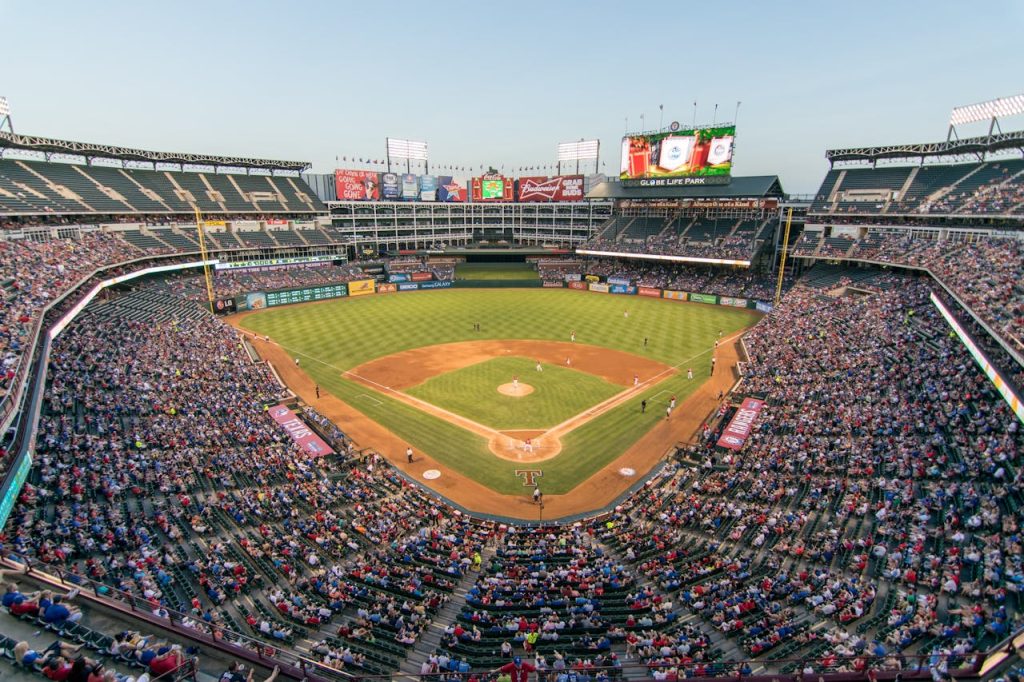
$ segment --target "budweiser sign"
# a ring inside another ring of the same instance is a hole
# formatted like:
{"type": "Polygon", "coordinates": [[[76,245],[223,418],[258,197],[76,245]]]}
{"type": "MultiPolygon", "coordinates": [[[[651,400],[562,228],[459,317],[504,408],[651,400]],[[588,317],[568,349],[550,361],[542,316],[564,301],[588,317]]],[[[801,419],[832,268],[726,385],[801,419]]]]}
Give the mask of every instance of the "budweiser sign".
{"type": "Polygon", "coordinates": [[[730,421],[717,442],[718,446],[736,450],[741,449],[749,436],[753,425],[764,405],[763,401],[746,397],[740,407],[730,421]]]}
{"type": "Polygon", "coordinates": [[[519,179],[519,202],[557,202],[580,201],[584,200],[584,180],[582,175],[574,175],[572,176],[560,176],[552,178],[542,177],[525,177],[519,179]]]}

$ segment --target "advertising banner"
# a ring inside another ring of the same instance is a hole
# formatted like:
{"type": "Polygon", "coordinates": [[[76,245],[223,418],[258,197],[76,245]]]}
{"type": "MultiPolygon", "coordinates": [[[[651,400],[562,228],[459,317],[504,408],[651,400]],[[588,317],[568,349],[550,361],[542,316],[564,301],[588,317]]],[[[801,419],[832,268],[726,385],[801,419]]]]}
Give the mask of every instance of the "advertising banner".
{"type": "Polygon", "coordinates": [[[564,275],[564,280],[567,282],[578,282],[582,280],[582,275],[578,273],[568,273],[564,275]]]}
{"type": "Polygon", "coordinates": [[[687,300],[687,292],[668,290],[663,290],[663,298],[668,299],[683,301],[687,300]]]}
{"type": "Polygon", "coordinates": [[[394,293],[398,291],[396,284],[390,283],[382,283],[377,285],[377,294],[394,293]]]}
{"type": "Polygon", "coordinates": [[[268,226],[288,226],[289,221],[285,219],[268,219],[264,221],[268,226]]]}
{"type": "Polygon", "coordinates": [[[348,294],[353,297],[366,295],[374,293],[375,280],[371,279],[367,280],[359,280],[348,282],[348,294]]]}
{"type": "Polygon", "coordinates": [[[372,171],[336,169],[335,176],[337,198],[341,201],[350,200],[380,200],[380,174],[372,171]]]}
{"type": "Polygon", "coordinates": [[[580,281],[568,281],[568,288],[572,289],[581,290],[587,290],[587,283],[580,281]]]}
{"type": "Polygon", "coordinates": [[[740,407],[730,421],[717,443],[718,446],[736,450],[741,449],[750,434],[752,427],[764,405],[763,401],[752,398],[745,398],[740,407]]]}
{"type": "Polygon", "coordinates": [[[325,456],[334,452],[326,442],[322,439],[302,420],[296,416],[294,412],[284,405],[280,404],[269,410],[271,416],[286,433],[308,454],[315,457],[325,456]]]}
{"type": "Polygon", "coordinates": [[[258,310],[265,309],[267,306],[266,294],[263,292],[254,292],[246,294],[246,309],[251,310],[258,310]]]}
{"type": "Polygon", "coordinates": [[[398,283],[398,291],[408,291],[417,290],[421,285],[417,283],[398,283]]]}
{"type": "Polygon", "coordinates": [[[230,314],[236,312],[236,306],[234,298],[226,298],[224,299],[219,299],[215,300],[213,305],[215,314],[230,314]]]}
{"type": "Polygon", "coordinates": [[[546,288],[563,288],[563,283],[560,281],[544,281],[542,286],[546,288]]]}
{"type": "Polygon", "coordinates": [[[703,303],[710,304],[718,304],[718,297],[714,295],[701,294],[697,293],[689,293],[689,300],[693,302],[703,303]]]}
{"type": "Polygon", "coordinates": [[[437,200],[438,182],[437,176],[428,175],[420,176],[420,201],[433,202],[437,200]]]}
{"type": "Polygon", "coordinates": [[[728,183],[730,174],[735,126],[728,125],[627,136],[622,139],[620,167],[620,180],[628,184],[639,185],[705,184],[728,183]]]}
{"type": "Polygon", "coordinates": [[[523,177],[518,180],[518,194],[520,202],[559,202],[580,201],[584,200],[584,180],[582,175],[572,175],[574,176],[542,177],[523,177]]]}
{"type": "Polygon", "coordinates": [[[719,301],[720,305],[730,306],[735,307],[747,307],[747,298],[725,297],[720,297],[719,301]]]}
{"type": "Polygon", "coordinates": [[[757,311],[765,313],[770,313],[773,309],[773,304],[760,301],[755,302],[755,307],[757,311]]]}
{"type": "Polygon", "coordinates": [[[393,283],[400,282],[404,282],[409,281],[409,275],[405,273],[396,273],[388,275],[388,281],[393,283]]]}
{"type": "Polygon", "coordinates": [[[415,201],[419,200],[419,179],[417,175],[413,174],[403,174],[401,177],[401,197],[403,201],[415,201]]]}
{"type": "Polygon", "coordinates": [[[458,181],[451,176],[439,176],[437,179],[437,201],[444,202],[465,202],[467,195],[465,184],[458,181]]]}
{"type": "Polygon", "coordinates": [[[609,293],[616,294],[636,295],[637,288],[629,285],[615,284],[617,285],[611,285],[609,289],[609,293]]]}
{"type": "Polygon", "coordinates": [[[347,283],[338,283],[340,284],[325,285],[313,287],[297,288],[267,292],[265,296],[266,307],[271,307],[290,304],[324,300],[347,296],[347,283]]]}
{"type": "Polygon", "coordinates": [[[588,274],[583,277],[584,281],[595,283],[601,281],[601,277],[597,275],[588,274]]]}
{"type": "Polygon", "coordinates": [[[589,285],[589,290],[593,292],[605,293],[609,293],[609,285],[603,283],[591,282],[589,285]]]}
{"type": "Polygon", "coordinates": [[[471,182],[472,202],[513,201],[514,185],[511,179],[496,173],[489,173],[480,177],[472,178],[471,182]]]}
{"type": "Polygon", "coordinates": [[[611,285],[630,285],[630,280],[624,278],[618,277],[608,277],[606,281],[611,285]]]}
{"type": "Polygon", "coordinates": [[[383,200],[397,201],[401,195],[401,186],[399,176],[394,173],[386,173],[381,175],[381,189],[383,200]]]}
{"type": "Polygon", "coordinates": [[[660,298],[662,293],[662,289],[640,286],[642,287],[638,287],[638,294],[642,296],[647,296],[651,297],[660,298]]]}
{"type": "Polygon", "coordinates": [[[432,273],[419,271],[421,272],[417,272],[411,273],[410,280],[418,282],[429,281],[433,279],[432,273]]]}
{"type": "Polygon", "coordinates": [[[203,222],[205,227],[226,227],[227,223],[223,220],[204,220],[203,222]]]}
{"type": "Polygon", "coordinates": [[[445,280],[446,281],[432,281],[419,283],[419,287],[421,290],[430,289],[436,289],[451,288],[453,282],[445,280]]]}

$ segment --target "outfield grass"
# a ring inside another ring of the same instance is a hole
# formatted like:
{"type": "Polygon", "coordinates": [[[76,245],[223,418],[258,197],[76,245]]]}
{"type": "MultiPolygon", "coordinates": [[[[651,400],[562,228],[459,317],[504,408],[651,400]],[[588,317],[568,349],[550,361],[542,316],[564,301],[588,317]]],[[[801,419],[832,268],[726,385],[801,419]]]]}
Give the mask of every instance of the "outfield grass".
{"type": "Polygon", "coordinates": [[[405,391],[413,396],[497,430],[547,429],[618,393],[624,389],[585,372],[544,364],[541,372],[536,371],[536,360],[520,357],[495,358],[437,376],[405,391]],[[532,393],[518,397],[503,395],[496,390],[499,385],[511,382],[513,376],[518,376],[521,384],[528,384],[534,389],[532,393]]]}
{"type": "Polygon", "coordinates": [[[681,402],[705,379],[711,350],[720,329],[726,336],[753,323],[756,318],[744,310],[663,300],[548,289],[500,290],[459,289],[334,300],[310,305],[275,308],[248,316],[241,326],[271,337],[295,356],[302,357],[302,368],[327,391],[367,415],[430,456],[502,494],[528,494],[512,471],[520,466],[490,454],[485,439],[342,377],[340,373],[371,359],[427,345],[482,339],[529,339],[569,341],[569,333],[575,329],[578,342],[613,348],[684,368],[683,372],[656,385],[630,402],[604,414],[564,437],[561,455],[542,464],[545,491],[554,494],[567,492],[600,467],[619,455],[664,417],[664,403],[673,392],[681,402]],[[639,401],[646,397],[651,403],[646,414],[639,414],[639,401]],[[692,365],[698,378],[688,382],[684,370],[692,365]],[[478,321],[482,332],[472,331],[478,321]]]}
{"type": "Polygon", "coordinates": [[[456,279],[471,280],[539,280],[539,275],[533,265],[528,263],[461,263],[456,266],[455,275],[456,279]]]}

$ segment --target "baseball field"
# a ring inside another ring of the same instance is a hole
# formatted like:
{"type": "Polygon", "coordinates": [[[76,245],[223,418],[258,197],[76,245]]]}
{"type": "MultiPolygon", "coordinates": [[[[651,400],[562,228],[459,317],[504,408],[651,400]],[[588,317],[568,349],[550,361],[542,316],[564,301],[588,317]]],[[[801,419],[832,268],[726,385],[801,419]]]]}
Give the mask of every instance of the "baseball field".
{"type": "MultiPolygon", "coordinates": [[[[759,317],[748,310],[663,300],[546,289],[451,290],[368,296],[278,308],[235,317],[234,324],[272,340],[256,348],[275,363],[289,385],[300,380],[315,383],[326,401],[340,401],[339,425],[346,431],[368,421],[392,437],[359,444],[378,448],[395,463],[405,465],[405,446],[415,449],[417,466],[407,468],[415,476],[435,471],[500,495],[527,498],[535,482],[549,496],[566,495],[656,431],[672,442],[692,436],[694,415],[686,415],[687,397],[708,383],[717,338],[730,341],[759,317]],[[666,412],[674,398],[677,409],[666,412]]],[[[300,394],[318,406],[306,383],[300,394]]],[[[733,370],[719,365],[719,376],[733,370]]]]}

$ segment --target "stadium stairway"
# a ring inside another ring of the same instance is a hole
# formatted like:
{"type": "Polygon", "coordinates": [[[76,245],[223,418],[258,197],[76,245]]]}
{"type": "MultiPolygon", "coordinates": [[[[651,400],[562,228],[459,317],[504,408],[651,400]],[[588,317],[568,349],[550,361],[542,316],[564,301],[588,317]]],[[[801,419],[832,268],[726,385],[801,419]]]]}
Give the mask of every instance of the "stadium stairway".
{"type": "MultiPolygon", "coordinates": [[[[451,599],[433,618],[425,633],[421,636],[415,647],[410,648],[409,654],[400,666],[399,673],[419,679],[421,665],[430,658],[433,652],[441,648],[445,628],[456,621],[465,604],[468,592],[479,576],[478,572],[470,570],[457,582],[451,599]]],[[[495,546],[486,546],[481,553],[482,566],[487,566],[496,553],[495,546]]]]}

